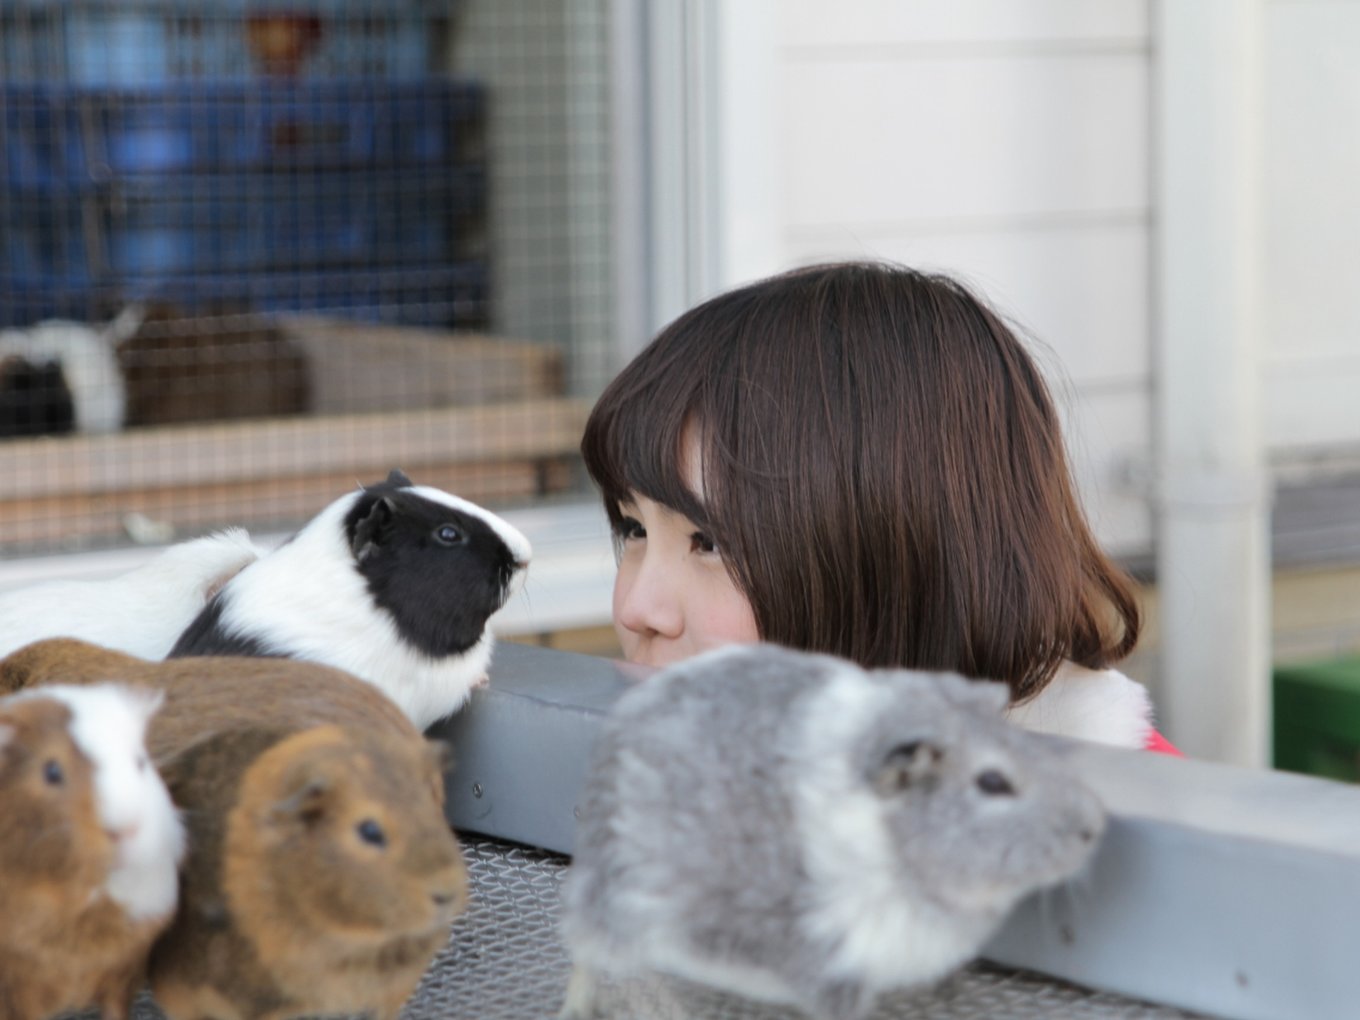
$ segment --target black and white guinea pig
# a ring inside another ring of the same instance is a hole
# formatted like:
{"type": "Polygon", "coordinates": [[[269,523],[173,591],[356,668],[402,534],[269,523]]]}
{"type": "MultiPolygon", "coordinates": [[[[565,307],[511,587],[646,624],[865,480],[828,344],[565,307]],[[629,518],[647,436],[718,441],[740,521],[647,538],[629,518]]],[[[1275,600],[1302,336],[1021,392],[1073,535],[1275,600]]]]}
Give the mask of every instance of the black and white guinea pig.
{"type": "Polygon", "coordinates": [[[16,354],[0,358],[0,438],[63,434],[73,431],[75,420],[73,397],[58,361],[48,360],[35,363],[16,354]]]}
{"type": "Polygon", "coordinates": [[[110,578],[53,580],[0,593],[0,655],[6,655],[32,642],[57,636],[72,637],[147,659],[163,659],[184,630],[230,577],[263,553],[242,529],[234,528],[167,547],[137,568],[110,578]]]}
{"type": "Polygon", "coordinates": [[[95,325],[65,320],[46,320],[27,327],[0,330],[0,359],[9,365],[0,375],[10,374],[14,381],[3,384],[5,402],[23,404],[19,423],[28,431],[3,433],[8,435],[33,434],[43,419],[53,426],[43,432],[105,433],[123,428],[126,409],[126,386],[114,349],[138,328],[145,312],[141,305],[130,305],[111,322],[95,325]]]}
{"type": "Polygon", "coordinates": [[[531,555],[530,543],[517,529],[482,507],[438,489],[415,485],[397,470],[384,482],[362,488],[333,502],[282,545],[250,564],[225,585],[180,637],[169,656],[240,655],[291,657],[323,663],[349,672],[379,687],[422,729],[462,706],[473,688],[485,680],[493,646],[488,618],[502,607],[525,572],[531,555]]]}
{"type": "Polygon", "coordinates": [[[563,932],[575,966],[562,1017],[594,1016],[599,974],[628,979],[666,973],[753,999],[793,1005],[822,1020],[860,1020],[881,992],[933,982],[976,955],[1022,895],[1069,878],[1088,861],[1104,828],[1104,810],[1053,745],[1002,720],[1008,688],[944,673],[864,669],[836,658],[753,644],[706,653],[648,677],[622,695],[601,729],[579,811],[575,853],[564,891],[563,932]]]}

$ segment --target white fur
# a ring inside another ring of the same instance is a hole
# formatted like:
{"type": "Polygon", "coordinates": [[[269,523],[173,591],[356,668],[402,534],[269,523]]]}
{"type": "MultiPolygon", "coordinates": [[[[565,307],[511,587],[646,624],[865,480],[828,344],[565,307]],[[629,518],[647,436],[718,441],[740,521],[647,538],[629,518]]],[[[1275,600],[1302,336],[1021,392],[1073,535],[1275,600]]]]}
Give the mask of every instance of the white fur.
{"type": "Polygon", "coordinates": [[[25,328],[0,330],[0,357],[16,355],[34,363],[59,361],[73,401],[76,431],[90,433],[113,432],[123,427],[126,410],[126,388],[116,356],[116,346],[134,333],[142,321],[144,311],[138,306],[130,306],[108,325],[96,326],[65,320],[47,320],[25,328]]]}
{"type": "Polygon", "coordinates": [[[145,751],[145,726],[163,701],[162,693],[102,683],[89,687],[56,685],[28,690],[15,697],[49,697],[61,701],[72,713],[70,728],[72,739],[93,765],[97,806],[103,828],[115,837],[118,855],[103,889],[134,920],[164,917],[174,909],[178,894],[178,866],[185,852],[185,832],[166,787],[145,751]]]}
{"type": "MultiPolygon", "coordinates": [[[[343,519],[361,493],[354,493],[333,502],[288,542],[240,572],[229,585],[230,599],[220,621],[227,633],[283,642],[291,656],[344,669],[382,689],[421,730],[461,707],[475,685],[485,677],[493,649],[493,637],[488,628],[477,645],[461,655],[435,660],[404,643],[392,618],[376,608],[344,536],[343,519]]],[[[495,530],[520,564],[527,564],[531,554],[529,541],[512,526],[479,506],[432,488],[412,486],[409,491],[483,519],[495,530]]]]}
{"type": "Polygon", "coordinates": [[[222,585],[261,553],[242,529],[229,529],[220,533],[171,546],[138,568],[113,578],[95,581],[51,581],[0,595],[0,656],[43,638],[73,637],[155,661],[166,657],[178,638],[222,585]]]}
{"type": "Polygon", "coordinates": [[[824,766],[796,789],[799,841],[804,847],[809,889],[816,892],[816,901],[800,922],[812,940],[839,947],[827,970],[860,979],[873,992],[936,979],[972,957],[996,919],[989,914],[974,918],[932,907],[927,890],[909,890],[883,817],[883,804],[854,772],[843,749],[858,744],[860,735],[892,699],[889,689],[874,684],[856,668],[847,665],[807,707],[801,748],[824,766]]]}
{"type": "Polygon", "coordinates": [[[1011,722],[1032,731],[1133,749],[1144,749],[1153,731],[1151,702],[1145,687],[1115,670],[1093,671],[1067,661],[1048,685],[1032,700],[1008,709],[1007,718],[1011,722]]]}

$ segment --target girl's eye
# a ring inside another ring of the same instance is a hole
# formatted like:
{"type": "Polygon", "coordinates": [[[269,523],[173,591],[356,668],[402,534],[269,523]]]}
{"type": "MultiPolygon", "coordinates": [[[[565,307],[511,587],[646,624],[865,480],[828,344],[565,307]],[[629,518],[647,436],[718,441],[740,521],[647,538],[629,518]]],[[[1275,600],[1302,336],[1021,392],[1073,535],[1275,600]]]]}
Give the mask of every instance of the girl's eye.
{"type": "Polygon", "coordinates": [[[626,541],[637,539],[643,539],[647,537],[646,530],[637,519],[630,517],[623,517],[619,522],[617,529],[620,538],[626,541]]]}
{"type": "Polygon", "coordinates": [[[705,533],[696,531],[690,536],[691,544],[691,551],[706,554],[713,554],[718,551],[716,543],[705,533]]]}

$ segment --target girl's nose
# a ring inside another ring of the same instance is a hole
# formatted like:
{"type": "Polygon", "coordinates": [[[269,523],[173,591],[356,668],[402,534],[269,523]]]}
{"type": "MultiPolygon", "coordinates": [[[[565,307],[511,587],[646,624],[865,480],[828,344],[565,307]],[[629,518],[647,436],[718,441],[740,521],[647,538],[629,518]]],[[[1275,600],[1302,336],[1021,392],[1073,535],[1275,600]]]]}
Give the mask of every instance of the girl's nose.
{"type": "Polygon", "coordinates": [[[642,557],[641,563],[622,565],[615,581],[615,617],[619,624],[635,634],[675,638],[683,631],[683,615],[673,580],[654,555],[642,557]]]}

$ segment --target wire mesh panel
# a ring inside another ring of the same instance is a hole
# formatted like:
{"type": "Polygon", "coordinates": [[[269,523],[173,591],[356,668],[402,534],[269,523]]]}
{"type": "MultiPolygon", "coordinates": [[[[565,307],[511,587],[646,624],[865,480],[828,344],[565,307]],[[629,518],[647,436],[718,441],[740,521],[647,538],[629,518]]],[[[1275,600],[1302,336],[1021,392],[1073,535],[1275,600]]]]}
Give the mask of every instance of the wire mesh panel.
{"type": "MultiPolygon", "coordinates": [[[[557,934],[561,882],[569,862],[554,854],[479,838],[463,840],[471,879],[471,907],[454,925],[448,946],[438,955],[402,1013],[404,1020],[448,1020],[466,1017],[481,1020],[539,1020],[557,1015],[569,976],[569,957],[557,934]]],[[[1033,975],[980,964],[968,968],[930,992],[885,996],[870,1020],[1087,1020],[1192,1020],[1192,1014],[1096,992],[1033,975]]],[[[698,987],[664,979],[604,985],[599,1004],[603,1020],[801,1020],[803,1013],[764,1007],[698,987]]],[[[148,997],[142,997],[134,1020],[159,1020],[160,1014],[148,997]]]]}
{"type": "Polygon", "coordinates": [[[610,316],[607,4],[430,0],[216,0],[210,3],[0,0],[0,476],[0,556],[178,538],[227,524],[288,529],[355,484],[384,478],[389,468],[491,505],[541,500],[579,485],[574,451],[589,399],[602,386],[610,316]]]}

